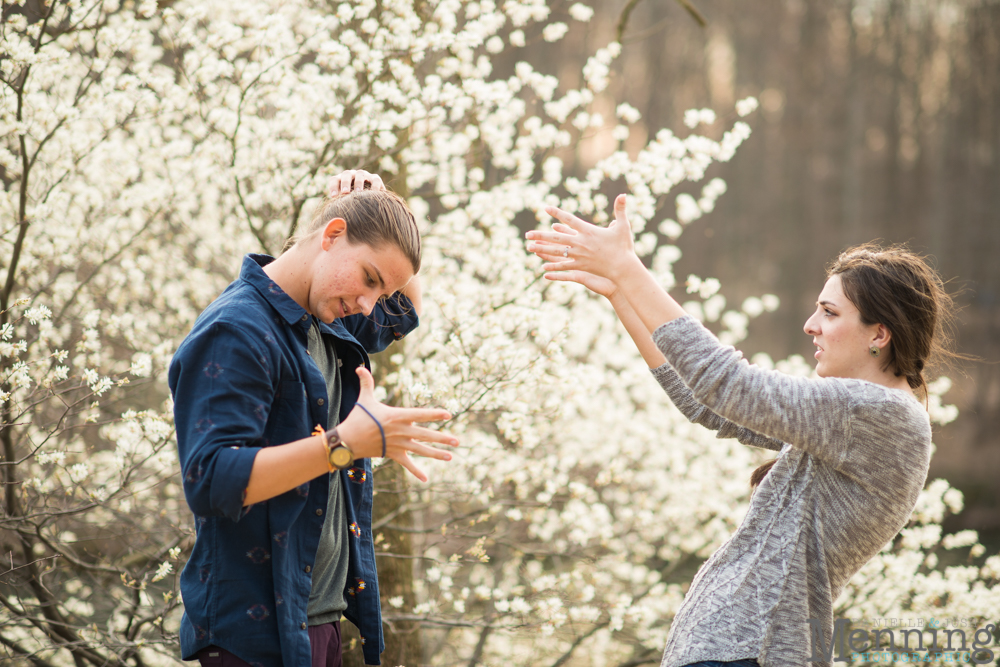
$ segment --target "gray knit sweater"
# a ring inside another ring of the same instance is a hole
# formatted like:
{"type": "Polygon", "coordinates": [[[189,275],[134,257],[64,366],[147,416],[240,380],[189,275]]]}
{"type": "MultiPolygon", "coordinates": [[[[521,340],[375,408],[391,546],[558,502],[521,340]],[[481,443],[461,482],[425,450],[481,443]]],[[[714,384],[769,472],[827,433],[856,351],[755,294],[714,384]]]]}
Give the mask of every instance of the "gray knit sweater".
{"type": "Polygon", "coordinates": [[[722,345],[712,333],[691,317],[683,317],[659,327],[652,336],[669,363],[651,371],[683,414],[691,420],[748,445],[779,451],[778,459],[752,497],[746,518],[734,534],[700,568],[673,622],[660,667],[677,667],[704,660],[731,661],[755,657],[763,667],[803,667],[813,654],[808,619],[820,619],[829,648],[833,629],[832,606],[848,580],[905,526],[927,475],[932,435],[927,411],[910,393],[859,380],[799,378],[749,365],[734,348],[722,345]]]}

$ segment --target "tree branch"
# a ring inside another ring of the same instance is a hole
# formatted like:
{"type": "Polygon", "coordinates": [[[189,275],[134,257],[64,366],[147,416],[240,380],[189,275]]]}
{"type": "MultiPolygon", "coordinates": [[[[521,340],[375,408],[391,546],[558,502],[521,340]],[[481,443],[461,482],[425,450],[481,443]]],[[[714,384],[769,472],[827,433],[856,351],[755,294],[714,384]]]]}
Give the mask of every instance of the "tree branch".
{"type": "Polygon", "coordinates": [[[0,635],[0,643],[8,647],[18,655],[30,661],[36,667],[54,667],[54,665],[23,648],[15,642],[6,638],[2,635],[0,635]]]}
{"type": "MultiPolygon", "coordinates": [[[[631,14],[641,0],[628,0],[620,13],[616,29],[616,40],[619,44],[622,43],[624,34],[631,14]]],[[[690,0],[676,0],[702,28],[707,27],[707,21],[697,8],[692,4],[690,0]]]]}

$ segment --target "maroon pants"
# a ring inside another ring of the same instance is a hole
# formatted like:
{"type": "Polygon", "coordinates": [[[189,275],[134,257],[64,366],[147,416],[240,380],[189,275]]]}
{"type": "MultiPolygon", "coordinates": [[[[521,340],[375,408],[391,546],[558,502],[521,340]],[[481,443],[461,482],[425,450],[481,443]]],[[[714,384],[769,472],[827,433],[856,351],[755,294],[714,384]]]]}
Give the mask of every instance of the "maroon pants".
{"type": "MultiPolygon", "coordinates": [[[[342,667],[341,636],[340,622],[336,622],[317,626],[310,626],[308,630],[311,646],[312,659],[311,667],[342,667]]],[[[252,667],[251,664],[225,650],[215,646],[210,646],[198,652],[196,656],[202,667],[252,667]]]]}

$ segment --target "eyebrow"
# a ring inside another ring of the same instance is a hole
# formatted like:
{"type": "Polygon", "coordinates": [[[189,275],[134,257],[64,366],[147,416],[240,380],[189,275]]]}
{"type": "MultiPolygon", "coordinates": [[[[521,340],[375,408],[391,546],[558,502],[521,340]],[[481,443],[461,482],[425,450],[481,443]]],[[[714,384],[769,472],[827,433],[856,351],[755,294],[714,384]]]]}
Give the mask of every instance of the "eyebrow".
{"type": "Polygon", "coordinates": [[[817,303],[818,305],[827,306],[837,307],[837,306],[834,302],[828,301],[818,301],[817,303]]]}

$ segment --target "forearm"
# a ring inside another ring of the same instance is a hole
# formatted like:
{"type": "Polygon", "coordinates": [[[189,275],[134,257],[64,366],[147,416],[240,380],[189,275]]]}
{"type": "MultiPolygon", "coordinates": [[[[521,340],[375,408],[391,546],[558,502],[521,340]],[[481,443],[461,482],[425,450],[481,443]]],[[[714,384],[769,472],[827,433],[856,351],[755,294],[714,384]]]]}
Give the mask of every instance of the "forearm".
{"type": "Polygon", "coordinates": [[[243,505],[247,506],[273,498],[312,480],[322,474],[329,471],[326,446],[317,435],[282,445],[263,448],[256,455],[247,486],[243,505]]]}
{"type": "Polygon", "coordinates": [[[687,315],[686,311],[659,285],[655,278],[645,267],[637,256],[632,255],[612,279],[618,287],[618,291],[625,296],[629,304],[648,335],[652,335],[654,331],[664,324],[687,315]]]}
{"type": "Polygon", "coordinates": [[[631,337],[650,369],[655,369],[666,363],[666,359],[657,347],[643,322],[638,316],[627,298],[618,290],[609,299],[619,319],[631,337]]]}

